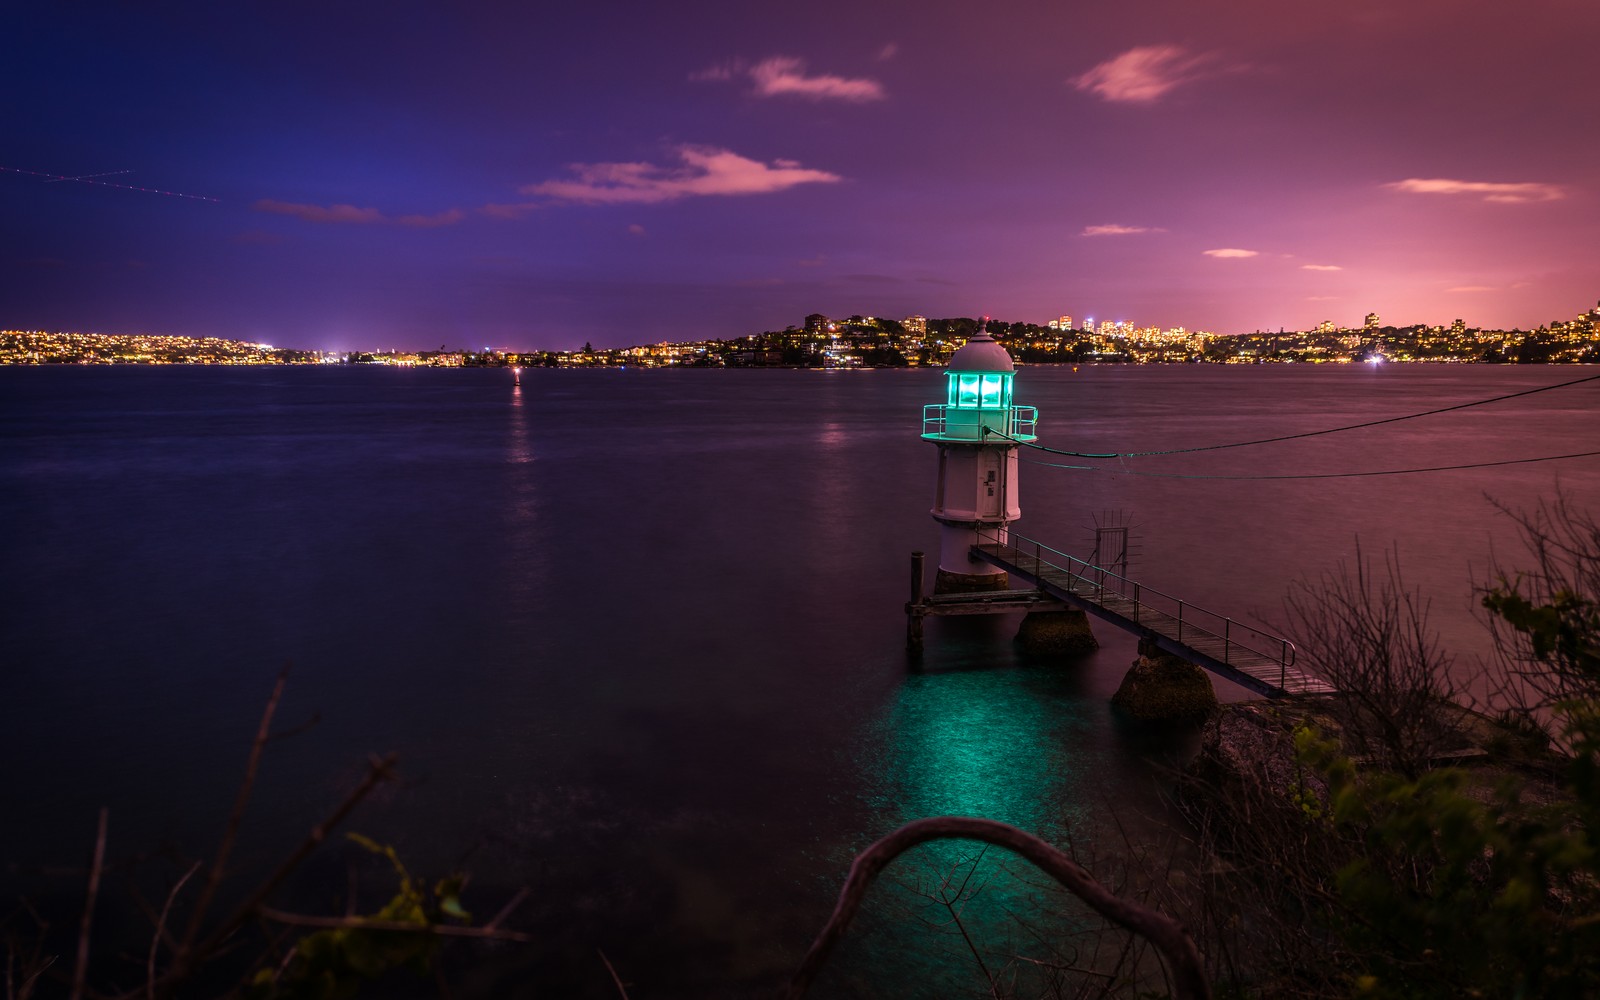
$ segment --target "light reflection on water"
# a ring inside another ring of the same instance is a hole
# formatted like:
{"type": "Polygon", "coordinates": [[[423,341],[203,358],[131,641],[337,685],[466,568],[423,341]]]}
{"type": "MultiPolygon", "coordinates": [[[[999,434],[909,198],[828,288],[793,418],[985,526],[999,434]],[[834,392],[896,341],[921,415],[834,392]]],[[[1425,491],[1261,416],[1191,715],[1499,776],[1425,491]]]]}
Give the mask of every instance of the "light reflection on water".
{"type": "Polygon", "coordinates": [[[1065,698],[1053,697],[1047,673],[1020,673],[994,670],[912,675],[873,734],[881,740],[885,756],[877,763],[884,786],[882,805],[908,819],[942,814],[993,818],[1053,839],[1071,819],[1059,813],[1059,804],[1075,802],[1078,787],[1077,772],[1089,762],[1073,759],[1075,749],[1081,754],[1082,708],[1065,698]]]}

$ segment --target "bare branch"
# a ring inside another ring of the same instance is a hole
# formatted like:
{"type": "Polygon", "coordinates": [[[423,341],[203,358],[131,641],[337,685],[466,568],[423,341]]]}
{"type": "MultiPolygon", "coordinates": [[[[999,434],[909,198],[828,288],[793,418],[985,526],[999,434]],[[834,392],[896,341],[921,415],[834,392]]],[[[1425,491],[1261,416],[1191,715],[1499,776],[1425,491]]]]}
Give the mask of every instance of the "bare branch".
{"type": "Polygon", "coordinates": [[[174,967],[185,968],[206,915],[225,874],[226,865],[238,835],[258,771],[263,750],[270,737],[270,726],[286,685],[289,669],[287,665],[280,671],[262,715],[256,736],[252,744],[245,772],[216,855],[201,891],[174,960],[174,967]]]}
{"type": "Polygon", "coordinates": [[[369,763],[369,770],[357,788],[353,789],[325,820],[312,829],[306,838],[267,880],[263,882],[207,940],[198,950],[203,953],[218,945],[248,920],[250,915],[260,909],[261,902],[326,839],[327,835],[345,819],[348,815],[380,782],[389,778],[397,759],[396,755],[390,754],[382,758],[372,758],[369,763]]]}
{"type": "Polygon", "coordinates": [[[1333,684],[1339,693],[1327,699],[1326,708],[1341,728],[1337,735],[1352,756],[1417,777],[1452,742],[1462,714],[1456,704],[1461,692],[1451,672],[1451,658],[1440,648],[1436,633],[1428,626],[1429,602],[1418,591],[1405,588],[1397,552],[1390,550],[1377,570],[1358,542],[1353,563],[1341,562],[1334,571],[1324,573],[1317,582],[1297,581],[1285,602],[1310,667],[1333,684]]]}
{"type": "Polygon", "coordinates": [[[180,951],[166,973],[158,982],[158,986],[169,992],[172,987],[184,981],[195,964],[210,956],[258,911],[262,903],[348,815],[372,790],[378,783],[391,777],[396,758],[393,753],[382,758],[372,757],[366,776],[325,819],[310,831],[306,838],[273,873],[263,882],[205,939],[187,951],[180,951]]]}
{"type": "Polygon", "coordinates": [[[615,985],[622,1000],[629,1000],[625,987],[612,964],[602,950],[597,948],[597,952],[602,961],[605,965],[615,985]]]}
{"type": "Polygon", "coordinates": [[[147,988],[149,1000],[155,1000],[155,965],[159,945],[166,933],[166,919],[178,894],[186,883],[201,868],[202,862],[196,861],[183,875],[168,894],[159,915],[153,935],[147,965],[147,988]]]}
{"type": "Polygon", "coordinates": [[[518,890],[513,896],[491,920],[485,925],[485,929],[495,929],[531,894],[529,888],[525,886],[518,890]]]}
{"type": "Polygon", "coordinates": [[[1108,920],[1150,939],[1172,967],[1180,1000],[1210,1000],[1202,956],[1181,924],[1156,910],[1115,896],[1061,851],[1034,836],[1009,825],[986,819],[948,816],[913,821],[871,845],[856,858],[834,910],[794,974],[786,996],[793,1000],[803,997],[859,909],[870,884],[890,862],[910,848],[932,840],[962,838],[1006,848],[1033,863],[1108,920]]]}
{"type": "Polygon", "coordinates": [[[84,993],[89,959],[91,925],[103,867],[107,836],[108,809],[103,807],[99,810],[97,834],[89,877],[86,901],[81,922],[77,956],[70,995],[71,1000],[81,1000],[84,993]]]}

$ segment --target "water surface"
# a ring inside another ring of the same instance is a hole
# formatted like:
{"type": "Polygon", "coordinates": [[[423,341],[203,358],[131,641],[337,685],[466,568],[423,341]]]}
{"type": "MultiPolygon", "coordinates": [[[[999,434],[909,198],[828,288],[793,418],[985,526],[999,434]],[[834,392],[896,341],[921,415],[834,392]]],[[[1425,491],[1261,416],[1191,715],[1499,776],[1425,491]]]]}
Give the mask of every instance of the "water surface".
{"type": "MultiPolygon", "coordinates": [[[[472,868],[481,910],[525,884],[536,890],[518,920],[547,942],[474,978],[480,992],[607,993],[599,948],[644,997],[748,995],[785,977],[826,914],[854,850],[909,818],[949,812],[994,816],[1064,842],[1116,814],[1160,824],[1159,772],[1146,761],[1182,745],[1118,723],[1106,703],[1135,652],[1132,639],[1100,627],[1101,651],[1069,668],[1021,662],[1010,643],[1015,621],[931,621],[922,672],[909,672],[902,646],[908,552],[938,549],[931,504],[936,452],[917,438],[921,406],[942,396],[934,371],[527,371],[519,388],[500,370],[0,368],[0,774],[0,859],[25,866],[81,866],[100,805],[111,808],[112,855],[127,857],[167,844],[193,857],[213,849],[274,674],[294,668],[279,723],[321,722],[268,753],[239,867],[266,865],[359,779],[370,751],[398,751],[406,781],[365,806],[350,826],[393,844],[420,871],[472,868]]],[[[1482,644],[1470,587],[1516,536],[1488,499],[1525,508],[1562,486],[1576,500],[1600,507],[1600,463],[1593,459],[1403,476],[1326,479],[1157,478],[1132,472],[1211,477],[1348,472],[1493,461],[1592,449],[1600,392],[1593,384],[1384,427],[1253,448],[1104,463],[1030,454],[1055,465],[1101,464],[1103,472],[1023,464],[1019,532],[1087,556],[1097,514],[1126,511],[1136,528],[1135,578],[1237,617],[1281,625],[1285,589],[1367,549],[1397,548],[1409,582],[1425,589],[1444,640],[1467,655],[1482,644]]],[[[1521,367],[1082,367],[1020,369],[1017,401],[1040,406],[1042,443],[1085,452],[1167,450],[1327,427],[1568,381],[1593,369],[1521,367]]],[[[837,995],[878,993],[911,980],[971,986],[961,954],[919,949],[927,882],[966,857],[955,849],[916,858],[861,932],[823,988],[837,995]]],[[[301,895],[343,891],[345,853],[335,846],[308,869],[301,895]]],[[[1029,891],[997,880],[987,899],[1006,906],[1029,891]]],[[[11,880],[35,894],[69,890],[19,874],[11,880]]],[[[990,913],[997,950],[1016,929],[990,913]]]]}

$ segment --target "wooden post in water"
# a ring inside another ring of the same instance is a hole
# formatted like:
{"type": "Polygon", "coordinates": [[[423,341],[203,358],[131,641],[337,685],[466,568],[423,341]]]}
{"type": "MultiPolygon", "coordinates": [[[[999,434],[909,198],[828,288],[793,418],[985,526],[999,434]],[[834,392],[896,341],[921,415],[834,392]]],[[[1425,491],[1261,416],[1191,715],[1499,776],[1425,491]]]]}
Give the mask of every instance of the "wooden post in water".
{"type": "Polygon", "coordinates": [[[907,649],[909,653],[920,654],[923,647],[923,618],[920,607],[924,596],[924,552],[914,551],[911,555],[911,575],[910,600],[907,606],[907,649]]]}

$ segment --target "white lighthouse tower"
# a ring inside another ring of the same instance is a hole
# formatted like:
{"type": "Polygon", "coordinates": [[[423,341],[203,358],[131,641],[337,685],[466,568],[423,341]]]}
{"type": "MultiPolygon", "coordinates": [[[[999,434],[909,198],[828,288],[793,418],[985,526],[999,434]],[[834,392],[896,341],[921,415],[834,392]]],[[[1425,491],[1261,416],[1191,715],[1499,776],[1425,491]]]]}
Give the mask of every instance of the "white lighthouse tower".
{"type": "Polygon", "coordinates": [[[1011,404],[1015,366],[1006,349],[987,334],[985,321],[977,333],[951,357],[947,372],[947,402],[925,406],[922,438],[936,444],[939,455],[937,487],[931,514],[941,525],[941,542],[935,594],[1007,589],[1008,577],[1004,570],[970,558],[970,548],[981,540],[1004,539],[1008,524],[1020,517],[1017,443],[1036,440],[1037,409],[1011,404]]]}

